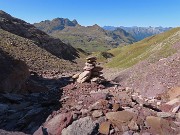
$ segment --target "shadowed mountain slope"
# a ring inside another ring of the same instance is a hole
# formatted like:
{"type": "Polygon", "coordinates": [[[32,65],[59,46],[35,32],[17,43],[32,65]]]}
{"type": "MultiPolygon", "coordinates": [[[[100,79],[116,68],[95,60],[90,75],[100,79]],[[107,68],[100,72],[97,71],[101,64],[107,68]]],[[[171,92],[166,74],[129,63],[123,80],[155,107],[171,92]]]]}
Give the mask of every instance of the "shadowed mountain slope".
{"type": "Polygon", "coordinates": [[[71,68],[71,62],[67,61],[68,60],[61,59],[53,55],[44,49],[41,49],[43,48],[37,46],[37,44],[33,41],[16,35],[6,31],[0,29],[0,48],[9,55],[14,58],[17,59],[23,60],[29,67],[32,70],[38,71],[39,70],[46,70],[50,69],[53,70],[55,69],[60,70],[58,69],[63,70],[71,68]]]}
{"type": "Polygon", "coordinates": [[[56,56],[67,60],[71,60],[75,59],[78,55],[77,50],[72,47],[72,46],[64,44],[61,40],[51,37],[44,32],[41,31],[32,25],[22,20],[15,18],[8,14],[3,11],[0,11],[0,28],[4,30],[19,36],[33,41],[38,46],[46,50],[51,53],[51,54],[56,56]]]}
{"type": "Polygon", "coordinates": [[[0,11],[0,49],[15,59],[19,59],[23,61],[29,66],[31,70],[39,71],[40,70],[58,70],[63,71],[67,69],[77,68],[76,67],[71,61],[76,59],[76,58],[80,57],[79,51],[69,45],[67,45],[60,40],[55,38],[51,37],[44,32],[41,31],[32,25],[22,20],[13,17],[3,11],[0,11]]]}

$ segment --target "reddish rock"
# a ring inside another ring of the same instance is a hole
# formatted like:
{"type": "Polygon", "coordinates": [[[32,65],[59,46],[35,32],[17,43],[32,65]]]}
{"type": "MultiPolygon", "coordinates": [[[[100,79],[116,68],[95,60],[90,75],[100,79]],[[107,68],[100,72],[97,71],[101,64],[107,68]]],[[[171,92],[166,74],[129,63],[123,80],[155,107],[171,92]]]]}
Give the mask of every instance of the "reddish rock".
{"type": "Polygon", "coordinates": [[[148,127],[149,125],[151,133],[155,134],[166,135],[174,135],[178,133],[178,130],[176,125],[171,121],[166,120],[162,118],[151,116],[147,116],[146,121],[148,127]]]}
{"type": "Polygon", "coordinates": [[[115,124],[120,131],[123,131],[122,126],[127,126],[130,122],[135,116],[133,113],[126,111],[119,111],[117,112],[110,112],[106,113],[106,118],[112,122],[114,124],[115,124]]]}
{"type": "Polygon", "coordinates": [[[115,111],[119,111],[120,109],[120,104],[116,103],[114,104],[113,105],[113,109],[114,113],[115,111]]]}
{"type": "Polygon", "coordinates": [[[165,104],[163,104],[159,107],[161,111],[166,112],[170,112],[172,110],[173,106],[171,105],[165,104]]]}
{"type": "Polygon", "coordinates": [[[68,126],[72,121],[73,119],[73,115],[70,113],[65,113],[63,114],[59,114],[55,116],[51,119],[43,124],[43,126],[38,129],[34,134],[35,135],[44,135],[43,133],[43,129],[46,129],[46,132],[49,134],[56,135],[60,135],[62,130],[68,126]]]}
{"type": "Polygon", "coordinates": [[[91,97],[96,101],[101,99],[105,100],[107,98],[108,94],[106,93],[99,92],[97,93],[91,93],[91,97]]]}
{"type": "Polygon", "coordinates": [[[100,124],[99,131],[98,129],[99,133],[107,135],[109,134],[110,126],[110,122],[103,122],[100,124]]]}
{"type": "Polygon", "coordinates": [[[175,87],[161,94],[162,98],[165,99],[163,98],[170,100],[172,100],[178,97],[180,97],[180,87],[175,87]]]}

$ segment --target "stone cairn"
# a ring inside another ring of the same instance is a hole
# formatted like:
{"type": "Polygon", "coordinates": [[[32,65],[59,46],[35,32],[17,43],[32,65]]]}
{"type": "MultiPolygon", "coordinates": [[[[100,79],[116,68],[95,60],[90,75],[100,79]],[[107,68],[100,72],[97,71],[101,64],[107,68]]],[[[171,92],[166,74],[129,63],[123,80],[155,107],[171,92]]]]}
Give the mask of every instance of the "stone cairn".
{"type": "Polygon", "coordinates": [[[101,83],[105,81],[105,78],[101,75],[104,73],[100,72],[104,69],[101,67],[96,65],[96,62],[97,58],[92,56],[93,57],[90,57],[86,58],[86,60],[85,67],[83,69],[84,71],[80,73],[78,73],[71,77],[74,79],[77,79],[78,84],[79,83],[88,82],[92,82],[101,83]]]}

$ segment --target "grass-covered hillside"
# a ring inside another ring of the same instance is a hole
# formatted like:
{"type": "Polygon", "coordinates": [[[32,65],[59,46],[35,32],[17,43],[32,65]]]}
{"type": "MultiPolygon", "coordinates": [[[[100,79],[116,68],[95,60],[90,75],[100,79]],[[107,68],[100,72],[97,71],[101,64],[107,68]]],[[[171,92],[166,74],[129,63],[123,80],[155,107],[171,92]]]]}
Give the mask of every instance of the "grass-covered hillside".
{"type": "Polygon", "coordinates": [[[173,46],[176,42],[180,41],[180,28],[175,28],[171,30],[164,33],[147,38],[141,41],[128,46],[120,47],[113,49],[109,51],[107,51],[115,56],[107,65],[108,67],[126,68],[130,67],[143,60],[148,60],[148,61],[153,63],[153,62],[157,61],[162,58],[165,58],[173,54],[177,51],[173,46]]]}
{"type": "Polygon", "coordinates": [[[117,73],[114,81],[118,82],[123,85],[130,87],[139,92],[145,96],[154,96],[174,87],[179,87],[180,85],[180,32],[180,28],[174,28],[174,29],[158,35],[150,37],[129,46],[121,47],[111,50],[107,53],[110,53],[115,56],[107,63],[107,67],[117,68],[120,72],[117,73]]]}

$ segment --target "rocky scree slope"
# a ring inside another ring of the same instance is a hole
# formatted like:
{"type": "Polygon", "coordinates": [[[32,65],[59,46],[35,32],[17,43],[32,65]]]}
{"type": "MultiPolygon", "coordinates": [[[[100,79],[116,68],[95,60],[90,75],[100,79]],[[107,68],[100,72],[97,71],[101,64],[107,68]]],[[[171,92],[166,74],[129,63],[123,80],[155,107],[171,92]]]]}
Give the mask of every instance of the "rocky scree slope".
{"type": "Polygon", "coordinates": [[[149,134],[166,134],[177,135],[180,131],[179,99],[180,93],[178,88],[170,90],[156,97],[150,98],[145,98],[130,87],[125,87],[113,82],[106,82],[102,84],[92,83],[79,83],[71,81],[67,84],[67,80],[58,80],[55,82],[52,80],[46,80],[46,86],[53,86],[62,84],[67,86],[59,88],[60,91],[52,90],[46,93],[34,93],[29,95],[5,94],[0,94],[1,103],[0,106],[0,126],[1,128],[0,133],[13,134],[21,133],[17,132],[7,132],[10,131],[21,131],[28,134],[41,135],[47,134],[66,135],[89,134],[95,135],[104,134],[111,135],[140,134],[144,135],[149,134]],[[57,111],[52,112],[55,107],[57,111]]]}
{"type": "Polygon", "coordinates": [[[159,93],[173,87],[179,86],[180,80],[179,81],[180,75],[180,69],[179,71],[180,63],[180,28],[176,28],[161,34],[145,39],[130,46],[119,48],[110,51],[115,57],[106,65],[110,67],[115,67],[119,68],[119,75],[115,79],[115,81],[128,86],[132,87],[140,92],[146,96],[154,96],[159,93]]]}
{"type": "Polygon", "coordinates": [[[86,51],[90,52],[95,51],[99,51],[106,50],[109,48],[116,47],[119,45],[123,45],[132,43],[135,41],[133,37],[122,29],[118,29],[116,32],[112,32],[106,31],[96,24],[97,25],[89,26],[85,27],[78,24],[77,21],[71,21],[67,19],[60,18],[56,18],[51,21],[48,20],[40,22],[41,23],[35,23],[34,26],[35,26],[39,29],[55,37],[59,38],[64,42],[73,46],[77,48],[81,48],[86,51]]]}
{"type": "Polygon", "coordinates": [[[63,87],[63,95],[60,101],[62,104],[62,108],[55,112],[46,119],[46,123],[45,121],[33,135],[53,134],[62,135],[80,135],[78,134],[89,135],[87,134],[96,135],[102,134],[111,135],[142,134],[142,135],[151,134],[168,134],[175,135],[180,132],[179,115],[179,102],[180,104],[179,98],[180,94],[178,89],[169,91],[168,93],[164,93],[168,98],[161,98],[164,96],[160,96],[153,98],[143,98],[140,94],[136,92],[132,89],[128,87],[125,88],[119,85],[112,82],[107,82],[104,84],[88,83],[84,83],[80,84],[75,82],[63,87]]]}

